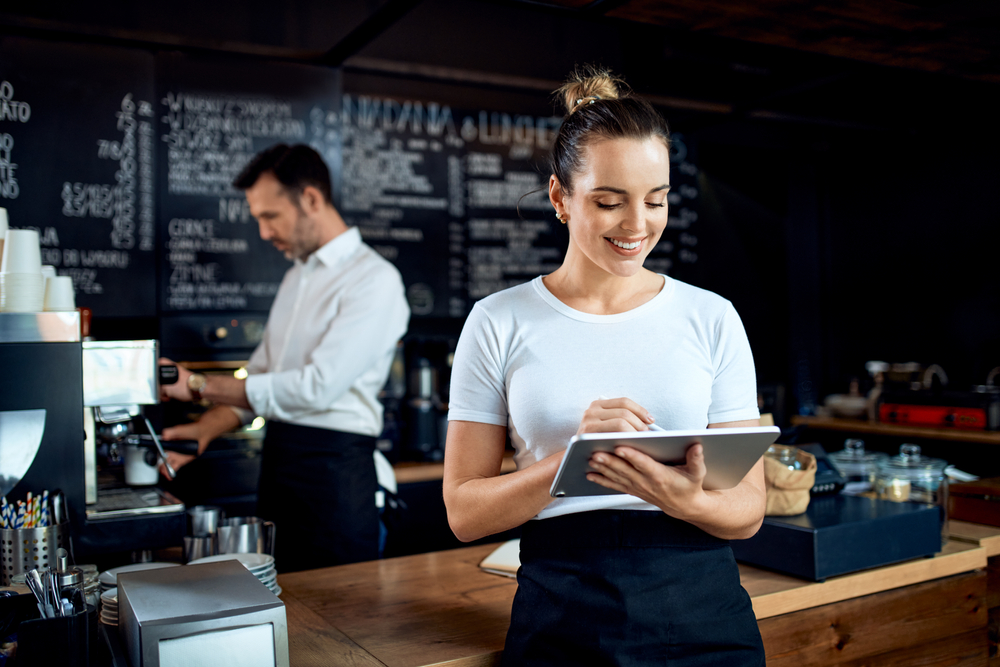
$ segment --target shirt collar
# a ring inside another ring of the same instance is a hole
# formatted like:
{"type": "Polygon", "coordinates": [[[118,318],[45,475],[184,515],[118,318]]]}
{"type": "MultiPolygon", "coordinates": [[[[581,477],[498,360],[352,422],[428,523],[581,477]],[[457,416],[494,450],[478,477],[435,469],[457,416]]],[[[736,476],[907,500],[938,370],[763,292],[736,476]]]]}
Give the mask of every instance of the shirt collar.
{"type": "Polygon", "coordinates": [[[304,263],[308,265],[318,262],[328,267],[334,266],[355,252],[361,246],[360,230],[356,227],[349,227],[346,231],[340,234],[315,251],[304,263]]]}

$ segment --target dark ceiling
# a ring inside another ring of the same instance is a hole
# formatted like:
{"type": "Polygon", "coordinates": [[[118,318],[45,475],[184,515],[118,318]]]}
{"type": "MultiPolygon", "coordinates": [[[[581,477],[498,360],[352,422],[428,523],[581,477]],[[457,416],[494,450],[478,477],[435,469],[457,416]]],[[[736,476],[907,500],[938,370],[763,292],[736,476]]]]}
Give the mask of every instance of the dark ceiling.
{"type": "Polygon", "coordinates": [[[976,115],[978,127],[991,127],[1000,111],[994,99],[1000,78],[1000,3],[996,0],[756,0],[750,3],[725,0],[214,0],[173,0],[169,3],[141,3],[134,0],[94,0],[72,3],[38,0],[0,9],[0,32],[53,38],[255,55],[343,67],[348,76],[393,76],[401,90],[422,85],[428,92],[436,82],[472,84],[544,100],[577,62],[600,63],[624,74],[635,88],[677,115],[705,114],[883,129],[904,125],[910,134],[945,115],[956,119],[976,115]]]}
{"type": "Polygon", "coordinates": [[[1000,84],[1000,3],[995,0],[962,1],[946,0],[757,0],[751,2],[736,2],[728,0],[542,0],[541,4],[555,6],[589,14],[650,24],[677,30],[762,44],[893,67],[953,75],[1000,84]]]}

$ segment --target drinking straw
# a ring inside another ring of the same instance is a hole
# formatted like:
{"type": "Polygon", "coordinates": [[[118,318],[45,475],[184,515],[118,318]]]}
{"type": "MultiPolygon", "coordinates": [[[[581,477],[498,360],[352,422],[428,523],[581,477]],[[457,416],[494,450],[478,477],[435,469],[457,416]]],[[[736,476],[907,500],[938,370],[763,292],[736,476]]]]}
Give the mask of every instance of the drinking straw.
{"type": "Polygon", "coordinates": [[[49,499],[49,493],[47,489],[43,490],[41,506],[41,527],[49,527],[50,522],[49,499]]]}

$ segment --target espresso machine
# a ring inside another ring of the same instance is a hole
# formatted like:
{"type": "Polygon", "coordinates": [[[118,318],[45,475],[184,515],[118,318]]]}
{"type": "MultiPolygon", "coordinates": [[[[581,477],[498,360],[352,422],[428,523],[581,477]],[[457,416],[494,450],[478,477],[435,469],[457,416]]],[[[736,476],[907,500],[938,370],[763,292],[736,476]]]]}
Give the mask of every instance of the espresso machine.
{"type": "Polygon", "coordinates": [[[86,528],[81,539],[83,548],[99,551],[144,550],[179,544],[184,530],[184,504],[157,486],[159,464],[165,460],[160,442],[142,408],[159,403],[158,345],[156,340],[132,340],[127,341],[84,341],[82,345],[82,375],[84,414],[84,474],[86,528]]]}

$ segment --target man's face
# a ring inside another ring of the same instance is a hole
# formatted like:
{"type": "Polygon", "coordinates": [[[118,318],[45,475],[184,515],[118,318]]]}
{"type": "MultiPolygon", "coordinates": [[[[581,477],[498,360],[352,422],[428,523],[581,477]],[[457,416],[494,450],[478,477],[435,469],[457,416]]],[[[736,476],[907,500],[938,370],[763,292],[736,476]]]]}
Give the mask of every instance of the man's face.
{"type": "Polygon", "coordinates": [[[290,260],[306,258],[319,247],[319,239],[318,226],[315,220],[308,216],[298,203],[290,198],[290,194],[271,172],[264,172],[250,188],[246,189],[245,194],[251,213],[258,221],[260,237],[269,242],[290,260]]]}

